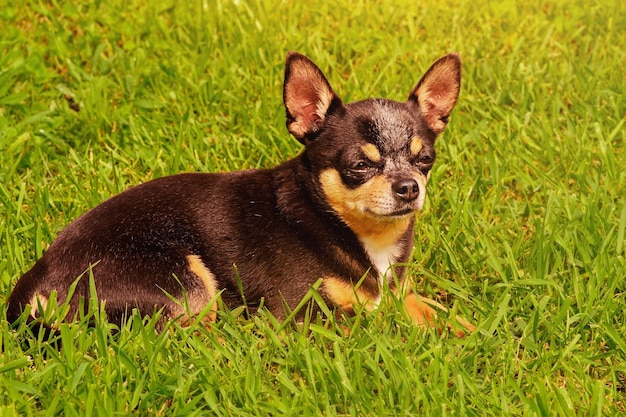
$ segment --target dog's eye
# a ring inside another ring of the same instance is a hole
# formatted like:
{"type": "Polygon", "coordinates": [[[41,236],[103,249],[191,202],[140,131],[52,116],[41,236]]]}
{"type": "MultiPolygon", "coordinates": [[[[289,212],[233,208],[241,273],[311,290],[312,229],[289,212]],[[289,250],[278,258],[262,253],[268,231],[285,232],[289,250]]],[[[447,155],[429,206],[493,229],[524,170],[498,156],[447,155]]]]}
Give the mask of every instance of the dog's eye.
{"type": "Polygon", "coordinates": [[[359,160],[349,165],[349,170],[355,173],[365,173],[371,170],[371,169],[376,165],[371,162],[367,160],[359,160]]]}
{"type": "Polygon", "coordinates": [[[418,161],[422,164],[430,164],[434,162],[434,158],[433,158],[429,155],[424,155],[420,157],[419,157],[418,161]]]}
{"type": "Polygon", "coordinates": [[[419,165],[430,165],[434,163],[434,159],[431,155],[425,154],[421,154],[423,155],[420,155],[414,160],[414,164],[419,165]]]}
{"type": "Polygon", "coordinates": [[[369,169],[371,166],[368,162],[364,161],[359,161],[352,167],[354,170],[358,170],[360,171],[369,169]]]}

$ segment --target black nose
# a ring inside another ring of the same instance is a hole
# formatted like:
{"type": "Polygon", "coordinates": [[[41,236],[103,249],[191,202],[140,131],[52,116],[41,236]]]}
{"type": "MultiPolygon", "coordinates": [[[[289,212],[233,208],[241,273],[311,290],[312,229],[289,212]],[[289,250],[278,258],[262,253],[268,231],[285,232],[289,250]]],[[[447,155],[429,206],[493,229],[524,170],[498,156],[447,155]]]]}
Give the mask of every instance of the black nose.
{"type": "Polygon", "coordinates": [[[402,179],[397,181],[392,184],[392,188],[393,190],[401,200],[408,202],[415,200],[419,194],[419,187],[417,181],[413,179],[402,179]]]}

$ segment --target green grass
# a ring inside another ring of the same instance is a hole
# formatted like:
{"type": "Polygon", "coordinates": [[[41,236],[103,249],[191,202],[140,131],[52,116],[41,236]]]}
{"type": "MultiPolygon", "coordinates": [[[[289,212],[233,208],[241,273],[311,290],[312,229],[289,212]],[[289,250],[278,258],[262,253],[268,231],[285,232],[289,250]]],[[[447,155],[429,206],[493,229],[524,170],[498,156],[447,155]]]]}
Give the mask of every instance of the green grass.
{"type": "Polygon", "coordinates": [[[425,211],[419,216],[411,275],[422,291],[478,324],[477,332],[463,339],[415,328],[391,306],[381,312],[349,320],[280,325],[267,313],[246,320],[236,309],[208,329],[171,324],[159,334],[154,321],[135,318],[115,336],[93,311],[99,326],[61,325],[61,351],[25,328],[10,329],[0,308],[0,415],[348,415],[551,415],[602,416],[626,414],[626,176],[625,127],[626,7],[622,1],[474,2],[425,1],[345,2],[160,1],[48,2],[21,0],[0,7],[0,297],[4,301],[14,283],[37,259],[62,228],[86,210],[131,185],[180,171],[218,171],[272,166],[300,152],[300,145],[286,134],[281,94],[284,55],[289,49],[304,52],[321,66],[340,95],[348,101],[377,96],[403,100],[434,58],[458,50],[464,59],[463,91],[447,131],[437,144],[438,161],[433,172],[425,211]]]}

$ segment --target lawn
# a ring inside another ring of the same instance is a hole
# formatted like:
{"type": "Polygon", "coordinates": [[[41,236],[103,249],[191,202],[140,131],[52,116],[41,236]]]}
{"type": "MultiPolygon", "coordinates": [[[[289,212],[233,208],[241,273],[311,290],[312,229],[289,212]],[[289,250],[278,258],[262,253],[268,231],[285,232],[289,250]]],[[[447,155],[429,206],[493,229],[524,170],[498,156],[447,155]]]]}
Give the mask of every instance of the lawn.
{"type": "Polygon", "coordinates": [[[225,415],[326,415],[605,416],[626,414],[626,99],[626,4],[622,1],[380,1],[219,1],[54,1],[20,0],[0,6],[0,299],[3,305],[13,285],[68,223],[103,200],[137,183],[183,171],[222,171],[272,166],[299,153],[302,147],[286,133],[282,94],[284,56],[291,49],[308,54],[324,71],[345,102],[374,96],[403,100],[430,64],[443,54],[458,50],[464,61],[462,93],[445,134],[437,141],[438,160],[433,170],[425,209],[418,216],[410,275],[421,293],[436,299],[478,325],[476,332],[461,339],[412,326],[392,302],[378,314],[360,315],[352,319],[279,323],[265,311],[248,319],[241,310],[223,311],[219,321],[210,327],[168,325],[163,332],[155,332],[155,319],[135,317],[114,335],[96,309],[79,324],[59,326],[62,349],[22,325],[12,328],[0,308],[0,416],[225,415]]]}

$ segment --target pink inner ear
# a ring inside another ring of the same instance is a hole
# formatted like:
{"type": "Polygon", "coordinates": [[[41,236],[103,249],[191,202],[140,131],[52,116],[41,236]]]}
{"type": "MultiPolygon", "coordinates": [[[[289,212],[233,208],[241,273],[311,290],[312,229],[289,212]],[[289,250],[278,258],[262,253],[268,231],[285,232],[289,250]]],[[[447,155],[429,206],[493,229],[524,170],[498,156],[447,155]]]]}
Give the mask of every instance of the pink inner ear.
{"type": "Polygon", "coordinates": [[[302,55],[293,53],[288,55],[283,93],[284,103],[289,117],[287,127],[290,133],[302,142],[306,135],[319,131],[331,106],[336,99],[339,105],[340,101],[333,91],[323,74],[316,65],[302,55]]]}
{"type": "Polygon", "coordinates": [[[297,112],[296,117],[299,121],[303,122],[307,126],[321,119],[321,118],[316,112],[317,108],[317,104],[309,101],[305,103],[303,102],[297,112]]]}
{"type": "Polygon", "coordinates": [[[410,98],[418,102],[422,116],[433,131],[438,134],[445,129],[448,117],[455,105],[459,94],[461,73],[461,64],[458,55],[451,54],[441,58],[433,64],[419,82],[415,89],[410,93],[410,98]]]}
{"type": "Polygon", "coordinates": [[[446,117],[449,113],[450,109],[449,103],[444,101],[428,98],[423,102],[422,115],[431,129],[437,133],[439,133],[444,130],[447,123],[446,117]]]}
{"type": "Polygon", "coordinates": [[[321,119],[321,116],[317,114],[319,96],[309,83],[299,81],[294,83],[294,85],[290,86],[290,90],[293,91],[293,107],[294,114],[293,115],[300,122],[309,125],[310,123],[321,119]]]}
{"type": "Polygon", "coordinates": [[[441,102],[449,103],[450,101],[454,102],[456,97],[458,93],[456,86],[445,80],[440,80],[438,79],[429,86],[429,92],[428,94],[431,99],[436,101],[441,102]]]}
{"type": "Polygon", "coordinates": [[[425,85],[420,88],[418,100],[422,109],[422,115],[425,119],[430,127],[437,133],[443,131],[447,122],[447,118],[455,104],[458,96],[458,86],[444,80],[437,79],[433,82],[425,85]]]}
{"type": "Polygon", "coordinates": [[[442,104],[442,102],[440,99],[436,99],[428,98],[424,104],[424,114],[434,118],[444,114],[445,110],[447,106],[442,104]]]}

